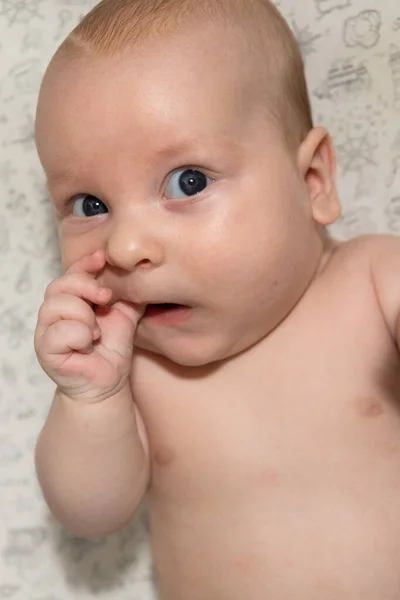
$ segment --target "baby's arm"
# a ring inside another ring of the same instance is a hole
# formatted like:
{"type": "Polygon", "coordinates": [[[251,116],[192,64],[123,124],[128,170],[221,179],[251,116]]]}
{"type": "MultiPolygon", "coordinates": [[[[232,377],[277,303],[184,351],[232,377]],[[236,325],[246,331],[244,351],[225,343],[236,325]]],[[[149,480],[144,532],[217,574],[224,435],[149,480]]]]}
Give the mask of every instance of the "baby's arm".
{"type": "Polygon", "coordinates": [[[400,238],[390,235],[381,237],[373,250],[371,266],[371,272],[375,291],[379,304],[381,310],[391,334],[400,349],[400,238]]]}
{"type": "Polygon", "coordinates": [[[133,401],[129,380],[133,351],[133,338],[139,316],[135,308],[120,302],[110,307],[105,306],[111,296],[111,291],[101,288],[94,275],[104,266],[104,257],[98,253],[79,262],[65,276],[49,285],[39,316],[35,337],[35,346],[41,365],[58,386],[47,420],[39,437],[36,453],[36,465],[38,477],[45,498],[54,516],[71,532],[82,537],[97,538],[117,531],[129,522],[142,499],[149,481],[149,469],[146,434],[137,409],[133,401]],[[89,303],[102,306],[95,314],[89,303]]]}

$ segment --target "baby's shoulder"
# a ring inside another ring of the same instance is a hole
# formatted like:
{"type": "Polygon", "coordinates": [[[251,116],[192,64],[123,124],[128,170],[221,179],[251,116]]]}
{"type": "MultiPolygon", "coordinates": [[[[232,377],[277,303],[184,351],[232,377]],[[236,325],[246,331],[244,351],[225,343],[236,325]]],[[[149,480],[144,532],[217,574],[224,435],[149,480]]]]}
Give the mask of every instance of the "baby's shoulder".
{"type": "Polygon", "coordinates": [[[332,264],[352,267],[363,270],[371,271],[371,268],[381,268],[385,264],[389,264],[393,262],[399,263],[400,259],[400,237],[388,234],[378,234],[374,235],[365,235],[342,242],[333,242],[333,250],[331,254],[331,260],[332,264]]]}
{"type": "Polygon", "coordinates": [[[355,291],[364,294],[368,289],[376,300],[381,313],[384,317],[392,334],[396,333],[400,310],[400,238],[393,235],[383,235],[374,235],[364,236],[342,243],[334,244],[334,249],[331,258],[331,281],[342,284],[338,287],[350,287],[354,295],[355,291]]]}

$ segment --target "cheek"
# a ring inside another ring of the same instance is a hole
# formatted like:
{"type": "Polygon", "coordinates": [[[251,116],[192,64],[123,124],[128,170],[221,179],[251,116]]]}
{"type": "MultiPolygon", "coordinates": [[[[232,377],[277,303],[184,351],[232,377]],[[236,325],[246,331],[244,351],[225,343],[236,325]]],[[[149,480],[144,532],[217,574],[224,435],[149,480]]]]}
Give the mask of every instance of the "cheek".
{"type": "Polygon", "coordinates": [[[83,253],[75,251],[71,251],[67,248],[66,248],[61,245],[61,259],[62,269],[64,273],[75,263],[85,256],[83,253]]]}
{"type": "Polygon", "coordinates": [[[265,234],[262,241],[254,233],[254,228],[247,230],[239,229],[230,229],[226,232],[221,231],[219,235],[207,236],[207,243],[201,243],[192,238],[188,253],[185,254],[186,267],[185,271],[191,273],[195,281],[205,289],[208,289],[213,296],[224,297],[228,303],[235,303],[241,297],[247,295],[251,296],[255,287],[259,288],[268,279],[271,266],[268,257],[268,249],[265,234]]]}
{"type": "Polygon", "coordinates": [[[95,244],[88,243],[83,239],[77,240],[61,233],[59,239],[61,254],[61,259],[63,271],[67,270],[75,263],[86,256],[93,253],[99,249],[95,244]]]}
{"type": "Polygon", "coordinates": [[[107,236],[107,231],[104,227],[103,220],[86,219],[78,223],[67,218],[59,225],[59,241],[61,250],[63,267],[68,269],[73,264],[79,260],[97,251],[105,248],[107,236]]]}

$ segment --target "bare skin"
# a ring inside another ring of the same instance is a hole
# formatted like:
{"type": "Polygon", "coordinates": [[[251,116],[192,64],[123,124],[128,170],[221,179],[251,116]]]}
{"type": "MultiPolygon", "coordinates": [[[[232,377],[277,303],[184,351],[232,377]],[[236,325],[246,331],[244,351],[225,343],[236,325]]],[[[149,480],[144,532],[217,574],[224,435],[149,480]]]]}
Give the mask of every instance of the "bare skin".
{"type": "Polygon", "coordinates": [[[362,600],[398,600],[400,593],[400,442],[399,389],[400,241],[390,237],[370,237],[341,244],[320,235],[321,227],[336,221],[340,213],[334,178],[334,155],[327,131],[316,127],[292,155],[276,128],[261,111],[255,93],[229,67],[238,62],[237,45],[218,56],[220,34],[207,27],[195,35],[178,37],[115,59],[82,58],[52,67],[46,77],[39,103],[37,126],[38,147],[57,214],[65,275],[49,286],[38,320],[35,342],[39,360],[58,388],[38,443],[36,461],[39,480],[51,511],[64,526],[76,534],[93,538],[117,531],[130,521],[147,490],[150,504],[151,536],[161,600],[362,600]],[[204,190],[183,198],[172,183],[176,173],[189,168],[204,175],[204,190]],[[180,308],[148,309],[154,303],[177,303],[180,308]],[[214,57],[212,70],[205,49],[214,57]]]}
{"type": "Polygon", "coordinates": [[[369,274],[371,257],[380,249],[381,239],[366,238],[338,246],[317,280],[297,308],[278,329],[250,351],[197,378],[185,378],[181,370],[160,361],[157,366],[149,357],[138,357],[136,400],[149,427],[153,478],[150,497],[153,549],[159,576],[161,599],[172,600],[267,598],[282,600],[302,598],[309,600],[329,599],[397,600],[400,592],[400,529],[399,520],[400,414],[398,402],[400,393],[399,353],[381,313],[369,274]],[[155,384],[150,388],[145,384],[149,377],[155,384]]]}

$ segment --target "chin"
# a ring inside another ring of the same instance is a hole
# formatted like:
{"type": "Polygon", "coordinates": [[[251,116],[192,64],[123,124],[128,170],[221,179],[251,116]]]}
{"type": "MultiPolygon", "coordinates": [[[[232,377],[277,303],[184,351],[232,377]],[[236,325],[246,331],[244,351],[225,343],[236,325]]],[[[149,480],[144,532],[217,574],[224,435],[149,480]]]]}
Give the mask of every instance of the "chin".
{"type": "Polygon", "coordinates": [[[193,342],[189,344],[179,345],[171,343],[167,348],[163,348],[142,340],[138,340],[135,344],[137,348],[164,358],[179,366],[192,368],[203,367],[217,363],[228,357],[216,349],[212,349],[204,344],[193,342]]]}

